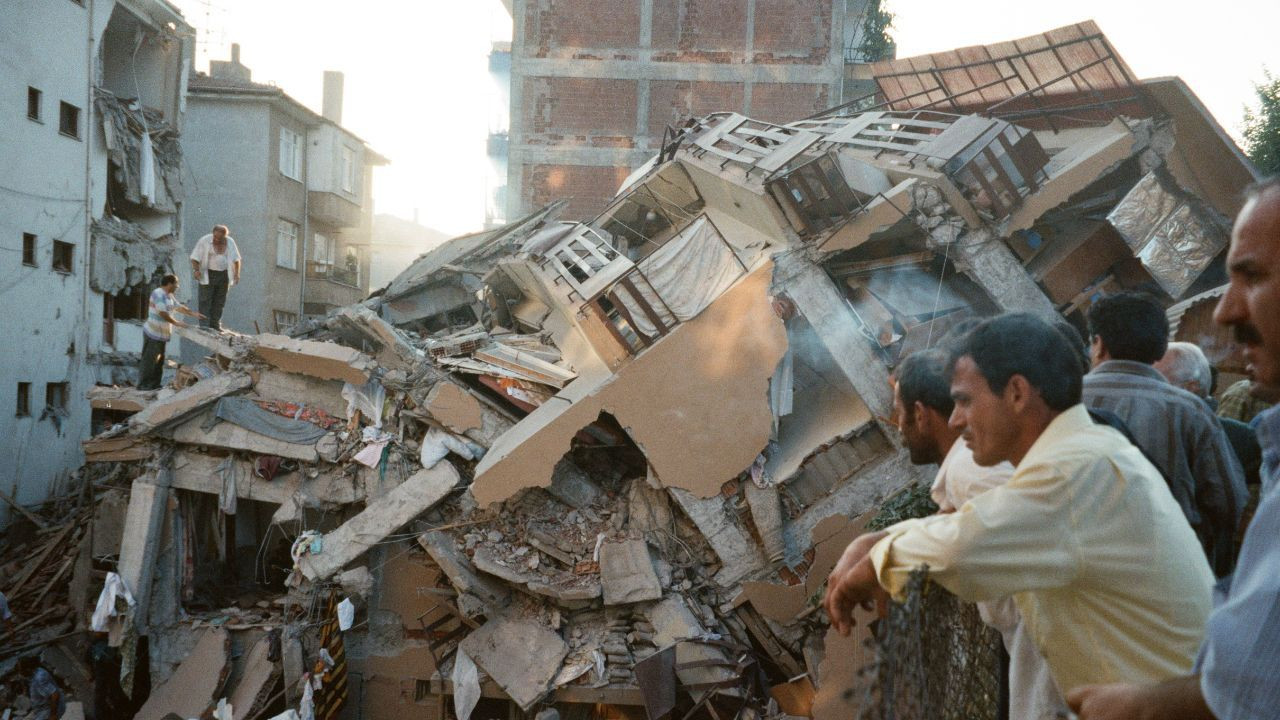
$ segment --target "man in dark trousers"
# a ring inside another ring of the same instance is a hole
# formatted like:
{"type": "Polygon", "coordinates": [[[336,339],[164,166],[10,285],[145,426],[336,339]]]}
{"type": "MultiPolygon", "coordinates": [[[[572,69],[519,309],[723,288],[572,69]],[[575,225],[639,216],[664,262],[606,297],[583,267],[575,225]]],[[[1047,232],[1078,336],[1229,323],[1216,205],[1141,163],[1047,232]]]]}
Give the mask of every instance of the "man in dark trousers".
{"type": "Polygon", "coordinates": [[[179,286],[177,277],[172,274],[165,274],[159,287],[150,294],[148,317],[143,328],[144,340],[140,361],[138,390],[150,390],[159,389],[163,373],[166,346],[171,334],[171,326],[187,327],[187,324],[175,319],[172,315],[179,313],[198,318],[204,317],[178,302],[174,294],[179,286]]]}

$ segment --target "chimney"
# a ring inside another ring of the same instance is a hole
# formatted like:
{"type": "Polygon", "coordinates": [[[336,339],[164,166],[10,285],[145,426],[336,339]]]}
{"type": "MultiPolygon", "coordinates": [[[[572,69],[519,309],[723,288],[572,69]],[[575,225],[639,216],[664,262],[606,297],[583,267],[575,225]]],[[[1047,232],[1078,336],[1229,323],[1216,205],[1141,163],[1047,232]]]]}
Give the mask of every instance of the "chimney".
{"type": "Polygon", "coordinates": [[[324,71],[322,110],[323,117],[341,126],[342,116],[344,76],[341,71],[324,71]]]}
{"type": "Polygon", "coordinates": [[[240,45],[234,42],[231,46],[231,61],[211,60],[209,73],[211,77],[219,79],[226,79],[251,82],[251,70],[240,63],[240,45]]]}

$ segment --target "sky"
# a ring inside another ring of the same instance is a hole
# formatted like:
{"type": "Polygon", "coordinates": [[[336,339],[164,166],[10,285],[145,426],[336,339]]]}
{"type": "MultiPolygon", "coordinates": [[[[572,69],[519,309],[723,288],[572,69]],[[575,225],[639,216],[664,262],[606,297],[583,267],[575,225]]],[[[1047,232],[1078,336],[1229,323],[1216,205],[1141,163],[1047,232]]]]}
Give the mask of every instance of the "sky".
{"type": "MultiPolygon", "coordinates": [[[[230,42],[241,44],[241,61],[252,69],[254,81],[274,84],[313,109],[320,110],[324,69],[345,72],[344,124],[392,162],[374,175],[375,211],[412,219],[452,235],[481,228],[486,196],[494,179],[484,148],[490,130],[504,129],[507,110],[487,69],[493,40],[510,40],[511,21],[499,0],[174,0],[198,31],[197,69],[206,72],[209,58],[228,59],[230,42]]],[[[1131,0],[1080,0],[1052,3],[1017,0],[884,0],[885,8],[896,15],[892,32],[901,57],[1019,38],[1088,19],[1094,19],[1138,77],[1181,76],[1232,136],[1239,138],[1243,106],[1254,101],[1253,83],[1261,81],[1264,66],[1280,74],[1280,44],[1273,39],[1280,22],[1280,3],[1275,0],[1220,0],[1212,4],[1182,0],[1148,3],[1131,0]]]]}

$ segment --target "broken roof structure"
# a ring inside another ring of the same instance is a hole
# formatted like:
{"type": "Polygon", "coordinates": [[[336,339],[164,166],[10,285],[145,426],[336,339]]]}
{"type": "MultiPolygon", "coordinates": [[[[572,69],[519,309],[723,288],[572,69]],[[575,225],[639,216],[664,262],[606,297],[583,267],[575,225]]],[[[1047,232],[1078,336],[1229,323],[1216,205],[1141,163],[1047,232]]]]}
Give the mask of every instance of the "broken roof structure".
{"type": "MultiPolygon", "coordinates": [[[[150,637],[152,677],[158,691],[194,644],[227,664],[206,624],[249,633],[283,630],[283,698],[295,706],[304,672],[350,701],[346,662],[360,669],[363,702],[375,718],[417,702],[466,717],[481,697],[509,699],[525,711],[556,702],[644,706],[653,719],[672,709],[746,703],[764,715],[815,713],[814,696],[853,683],[852,673],[822,670],[827,629],[816,599],[841,550],[886,498],[925,479],[889,429],[891,373],[899,357],[936,344],[961,319],[1014,309],[1079,323],[1091,302],[1112,289],[1145,288],[1172,304],[1220,285],[1228,222],[1252,169],[1180,80],[1137,81],[1091,22],[1028,39],[876,65],[879,95],[783,126],[723,112],[689,120],[591,223],[558,221],[554,204],[501,229],[455,239],[425,254],[380,294],[287,336],[175,331],[210,351],[157,396],[97,390],[93,402],[140,408],[130,421],[86,443],[89,459],[111,463],[131,487],[114,569],[138,602],[114,620],[150,637]],[[332,619],[325,597],[350,599],[356,623],[337,612],[349,653],[334,663],[334,634],[316,635],[332,619]]],[[[210,699],[269,695],[256,686],[215,689],[210,699]]]]}

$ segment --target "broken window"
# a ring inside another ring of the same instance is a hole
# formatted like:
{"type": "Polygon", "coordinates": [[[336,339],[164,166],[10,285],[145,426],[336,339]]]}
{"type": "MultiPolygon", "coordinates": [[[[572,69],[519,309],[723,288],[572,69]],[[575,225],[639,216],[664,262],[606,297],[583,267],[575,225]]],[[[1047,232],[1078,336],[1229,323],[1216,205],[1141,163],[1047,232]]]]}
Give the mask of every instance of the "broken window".
{"type": "Polygon", "coordinates": [[[72,272],[74,255],[74,245],[63,241],[53,240],[53,254],[52,267],[55,271],[67,273],[72,272]]]}
{"type": "Polygon", "coordinates": [[[17,382],[16,408],[15,415],[18,417],[25,417],[30,416],[30,396],[31,382],[17,382]]]}
{"type": "Polygon", "coordinates": [[[302,158],[303,152],[301,135],[291,129],[282,127],[280,131],[279,150],[279,172],[290,179],[301,181],[302,173],[302,158]]]}
{"type": "Polygon", "coordinates": [[[340,166],[342,187],[343,191],[352,194],[356,194],[358,185],[359,167],[357,163],[357,156],[356,152],[353,148],[344,145],[341,149],[340,166]]]}
{"type": "Polygon", "coordinates": [[[277,266],[297,270],[297,259],[299,226],[292,222],[282,219],[278,221],[276,242],[277,246],[277,253],[276,262],[277,266]]]}
{"type": "Polygon", "coordinates": [[[768,183],[769,190],[785,212],[798,234],[809,235],[834,227],[862,209],[865,201],[870,198],[861,197],[852,190],[829,152],[804,162],[798,166],[777,176],[768,183]]]}
{"type": "Polygon", "coordinates": [[[112,311],[111,317],[115,320],[138,321],[143,321],[147,318],[149,294],[145,285],[137,285],[123,290],[113,296],[106,296],[111,299],[112,311]]]}
{"type": "Polygon", "coordinates": [[[80,108],[64,101],[60,103],[59,128],[60,133],[66,136],[78,139],[80,138],[80,108]]]}
{"type": "Polygon", "coordinates": [[[598,233],[590,227],[583,225],[556,245],[546,255],[546,260],[550,262],[559,275],[585,300],[595,295],[598,289],[612,279],[617,274],[600,272],[606,267],[621,259],[617,269],[621,269],[632,264],[624,258],[598,233]]]}
{"type": "Polygon", "coordinates": [[[33,266],[37,266],[36,253],[36,248],[37,240],[36,235],[29,233],[22,233],[23,244],[22,251],[22,261],[24,265],[33,266]]]}
{"type": "Polygon", "coordinates": [[[42,120],[41,113],[42,93],[39,89],[32,87],[28,87],[27,98],[27,118],[38,122],[42,120]]]}
{"type": "Polygon", "coordinates": [[[706,204],[685,170],[679,164],[671,164],[617,200],[591,224],[613,237],[618,250],[633,261],[638,261],[658,249],[682,227],[697,217],[706,204]]]}
{"type": "Polygon", "coordinates": [[[46,383],[46,399],[45,406],[47,410],[52,410],[65,412],[68,405],[69,387],[69,383],[65,382],[57,382],[55,383],[46,383]]]}
{"type": "Polygon", "coordinates": [[[288,329],[297,324],[299,316],[295,313],[279,310],[273,310],[273,320],[275,328],[275,332],[280,333],[286,332],[288,329]]]}

